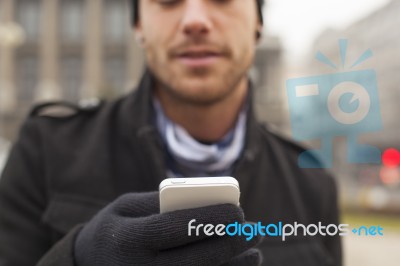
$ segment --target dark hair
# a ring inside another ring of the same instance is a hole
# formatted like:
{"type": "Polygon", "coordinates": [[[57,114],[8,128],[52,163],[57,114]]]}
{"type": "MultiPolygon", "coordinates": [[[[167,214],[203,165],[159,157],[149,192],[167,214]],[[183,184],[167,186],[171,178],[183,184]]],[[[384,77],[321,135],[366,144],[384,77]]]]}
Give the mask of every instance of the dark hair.
{"type": "MultiPolygon", "coordinates": [[[[132,0],[132,5],[131,3],[132,11],[132,25],[136,25],[139,19],[139,0],[132,0]]],[[[264,0],[256,0],[258,7],[258,12],[259,18],[261,23],[263,23],[262,9],[264,2],[264,0]]]]}

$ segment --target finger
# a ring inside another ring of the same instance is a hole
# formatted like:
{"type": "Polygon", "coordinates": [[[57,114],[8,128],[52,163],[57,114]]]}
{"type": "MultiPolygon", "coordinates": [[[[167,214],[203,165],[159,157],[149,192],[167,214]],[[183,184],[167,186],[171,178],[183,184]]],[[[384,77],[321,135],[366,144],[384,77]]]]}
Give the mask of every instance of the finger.
{"type": "Polygon", "coordinates": [[[243,212],[239,207],[229,204],[224,204],[222,205],[217,205],[192,209],[182,210],[146,217],[145,221],[136,226],[136,230],[142,232],[140,240],[146,244],[146,248],[157,250],[166,249],[176,247],[201,240],[210,236],[205,234],[202,225],[210,224],[214,226],[221,224],[225,225],[236,222],[240,223],[244,222],[243,212]],[[189,228],[189,221],[191,226],[189,228]]]}
{"type": "Polygon", "coordinates": [[[220,266],[257,266],[261,265],[262,261],[262,256],[261,252],[258,249],[252,248],[237,256],[233,258],[233,259],[226,263],[220,266]]]}
{"type": "Polygon", "coordinates": [[[192,261],[196,262],[196,265],[218,266],[228,262],[235,257],[258,244],[260,240],[260,237],[255,237],[248,241],[243,236],[214,236],[200,241],[176,248],[162,251],[159,252],[157,260],[162,261],[171,262],[175,261],[175,265],[183,265],[182,262],[192,261]]]}
{"type": "Polygon", "coordinates": [[[123,195],[118,198],[113,202],[113,206],[115,213],[121,216],[128,217],[143,217],[159,213],[159,192],[147,192],[145,193],[128,193],[123,195]]]}

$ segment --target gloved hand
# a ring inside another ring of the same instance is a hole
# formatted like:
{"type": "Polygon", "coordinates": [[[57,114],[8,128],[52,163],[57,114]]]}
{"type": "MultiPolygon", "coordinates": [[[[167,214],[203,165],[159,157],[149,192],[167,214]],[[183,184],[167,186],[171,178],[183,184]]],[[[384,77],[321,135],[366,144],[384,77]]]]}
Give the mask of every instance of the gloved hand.
{"type": "Polygon", "coordinates": [[[258,249],[252,248],[248,250],[239,255],[232,259],[227,263],[226,263],[221,266],[257,266],[261,265],[262,261],[262,256],[261,252],[258,249]]]}
{"type": "Polygon", "coordinates": [[[86,224],[76,238],[74,251],[75,259],[77,266],[116,266],[149,265],[155,266],[160,265],[205,265],[209,266],[216,265],[259,265],[261,256],[257,250],[251,249],[261,240],[258,236],[249,241],[242,236],[208,236],[204,234],[188,236],[188,223],[193,219],[197,219],[194,225],[203,224],[227,224],[235,222],[244,223],[243,211],[237,206],[228,204],[176,211],[167,213],[159,214],[159,204],[158,193],[130,193],[120,197],[105,207],[86,224]]]}

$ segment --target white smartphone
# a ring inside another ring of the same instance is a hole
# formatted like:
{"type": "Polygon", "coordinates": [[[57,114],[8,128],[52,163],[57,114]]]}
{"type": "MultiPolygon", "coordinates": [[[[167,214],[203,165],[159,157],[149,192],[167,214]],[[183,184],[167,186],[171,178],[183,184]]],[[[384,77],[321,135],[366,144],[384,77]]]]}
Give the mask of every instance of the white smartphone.
{"type": "Polygon", "coordinates": [[[160,212],[163,213],[178,210],[208,206],[228,203],[239,206],[240,190],[238,181],[232,177],[203,177],[197,178],[169,178],[162,181],[159,186],[160,204],[160,212]]]}

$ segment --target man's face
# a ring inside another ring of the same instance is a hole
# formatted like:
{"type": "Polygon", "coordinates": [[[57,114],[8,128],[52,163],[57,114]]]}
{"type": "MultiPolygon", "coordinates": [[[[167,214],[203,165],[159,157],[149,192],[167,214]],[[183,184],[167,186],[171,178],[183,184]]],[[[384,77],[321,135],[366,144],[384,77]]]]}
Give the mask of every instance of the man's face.
{"type": "Polygon", "coordinates": [[[232,92],[235,88],[246,76],[247,71],[253,60],[256,42],[256,29],[260,26],[257,14],[256,0],[140,0],[140,20],[136,28],[138,34],[141,34],[144,39],[143,46],[145,50],[148,66],[161,83],[163,89],[165,89],[175,97],[194,104],[210,104],[223,99],[232,92]]]}

